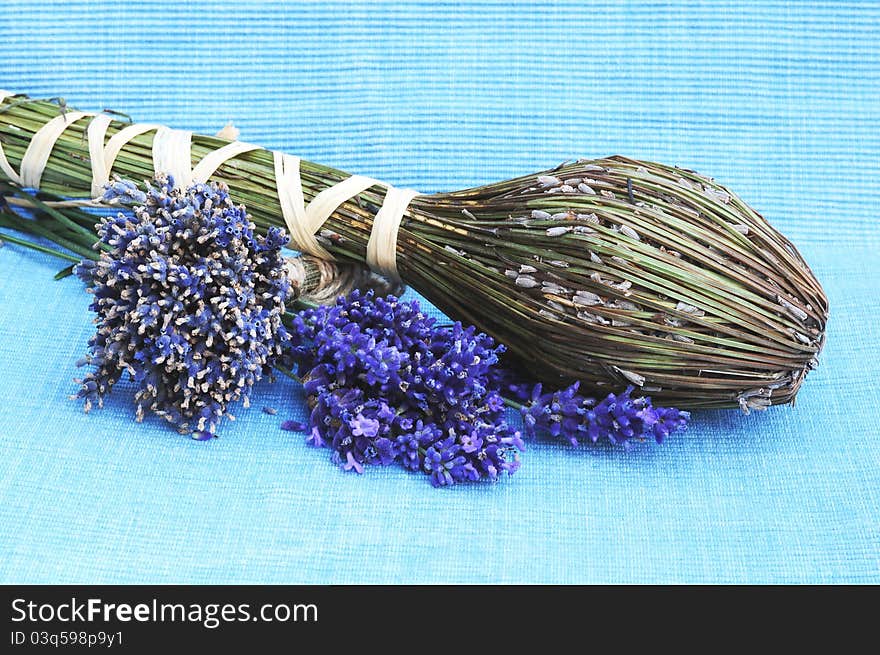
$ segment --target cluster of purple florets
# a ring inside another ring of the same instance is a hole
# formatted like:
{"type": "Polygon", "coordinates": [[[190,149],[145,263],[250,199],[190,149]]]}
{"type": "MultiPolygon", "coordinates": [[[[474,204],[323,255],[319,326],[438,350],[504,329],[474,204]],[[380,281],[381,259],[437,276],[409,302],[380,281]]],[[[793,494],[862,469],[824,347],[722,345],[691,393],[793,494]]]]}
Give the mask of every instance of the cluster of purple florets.
{"type": "Polygon", "coordinates": [[[611,393],[600,400],[579,394],[579,384],[575,383],[565,389],[551,393],[543,393],[541,384],[535,385],[528,401],[521,409],[527,434],[531,436],[541,433],[568,439],[572,445],[578,445],[580,438],[586,438],[594,443],[605,437],[613,444],[629,447],[633,441],[642,441],[652,438],[659,444],[673,432],[685,429],[690,413],[673,408],[655,407],[647,397],[632,397],[633,387],[628,387],[624,392],[617,394],[611,393]]]}
{"type": "Polygon", "coordinates": [[[231,403],[242,399],[246,405],[252,385],[273,368],[289,339],[281,318],[291,288],[280,251],[289,238],[275,227],[264,237],[256,235],[244,207],[233,203],[224,184],[196,184],[185,190],[177,190],[170,176],[157,179],[144,194],[131,182],[116,181],[108,187],[105,200],[137,207],[102,220],[98,230],[100,241],[110,248],[96,261],[83,261],[75,270],[95,296],[90,308],[97,314],[97,333],[89,340],[89,353],[83,362],[97,367],[82,380],[78,397],[84,399],[86,410],[101,402],[124,373],[128,373],[137,387],[135,398],[138,420],[149,410],[165,418],[182,432],[196,431],[201,439],[212,434],[231,403]]]}
{"type": "Polygon", "coordinates": [[[503,349],[488,336],[457,323],[449,327],[435,327],[435,320],[422,312],[416,301],[404,302],[391,295],[384,298],[356,292],[332,305],[299,312],[290,328],[291,354],[303,382],[311,411],[308,441],[313,445],[331,447],[334,460],[345,469],[362,472],[367,465],[401,464],[405,468],[429,474],[435,486],[485,479],[496,480],[504,473],[512,474],[519,466],[518,452],[524,448],[519,432],[508,425],[504,417],[504,402],[497,389],[490,387],[490,373],[503,349]]]}
{"type": "Polygon", "coordinates": [[[409,469],[425,471],[436,486],[483,479],[497,479],[502,472],[513,473],[519,466],[518,454],[524,447],[520,433],[505,421],[505,396],[513,406],[520,406],[527,434],[565,438],[576,446],[580,437],[595,442],[603,438],[622,446],[652,438],[658,442],[686,426],[689,413],[670,408],[654,407],[648,397],[632,397],[633,387],[600,400],[580,394],[578,383],[552,393],[543,393],[542,386],[527,383],[509,369],[501,367],[499,359],[505,349],[486,335],[458,324],[441,325],[421,311],[418,302],[355,292],[332,306],[306,310],[296,315],[290,328],[291,357],[300,374],[311,410],[308,425],[289,420],[282,427],[307,431],[309,444],[332,448],[334,460],[346,470],[361,472],[370,464],[386,465],[396,462],[409,469]]]}

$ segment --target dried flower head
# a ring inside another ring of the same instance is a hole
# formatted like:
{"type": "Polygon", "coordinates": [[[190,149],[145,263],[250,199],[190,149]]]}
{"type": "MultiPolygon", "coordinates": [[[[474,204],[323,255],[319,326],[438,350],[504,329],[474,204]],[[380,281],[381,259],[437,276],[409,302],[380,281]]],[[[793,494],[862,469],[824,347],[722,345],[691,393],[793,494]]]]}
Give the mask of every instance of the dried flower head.
{"type": "Polygon", "coordinates": [[[156,179],[144,195],[131,183],[115,182],[108,187],[105,199],[144,203],[128,212],[103,219],[98,228],[100,241],[111,248],[96,261],[84,261],[75,269],[95,298],[90,307],[97,315],[97,329],[84,362],[96,367],[82,381],[77,397],[84,399],[86,410],[101,402],[126,371],[137,387],[135,398],[138,420],[149,410],[165,418],[181,431],[214,432],[231,404],[241,399],[247,405],[251,386],[271,369],[289,338],[281,320],[290,285],[279,249],[288,242],[285,233],[272,227],[265,237],[257,236],[243,206],[234,205],[224,184],[196,184],[185,190],[175,190],[170,176],[156,179]]]}

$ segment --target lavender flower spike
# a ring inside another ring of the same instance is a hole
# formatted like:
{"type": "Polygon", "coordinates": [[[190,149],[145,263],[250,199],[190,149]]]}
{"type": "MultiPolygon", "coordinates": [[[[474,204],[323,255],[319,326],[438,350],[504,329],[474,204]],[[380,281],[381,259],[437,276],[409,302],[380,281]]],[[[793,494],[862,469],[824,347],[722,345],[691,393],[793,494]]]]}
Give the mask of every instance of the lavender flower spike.
{"type": "Polygon", "coordinates": [[[551,393],[543,393],[541,385],[535,386],[529,403],[522,407],[522,413],[527,432],[533,436],[540,432],[567,439],[572,445],[577,445],[580,438],[587,438],[594,443],[602,439],[627,447],[634,441],[643,441],[651,437],[659,444],[671,433],[685,429],[690,416],[688,412],[670,408],[654,407],[648,397],[631,397],[634,389],[631,385],[622,393],[608,395],[600,401],[577,393],[580,386],[576,383],[564,389],[551,393]]]}

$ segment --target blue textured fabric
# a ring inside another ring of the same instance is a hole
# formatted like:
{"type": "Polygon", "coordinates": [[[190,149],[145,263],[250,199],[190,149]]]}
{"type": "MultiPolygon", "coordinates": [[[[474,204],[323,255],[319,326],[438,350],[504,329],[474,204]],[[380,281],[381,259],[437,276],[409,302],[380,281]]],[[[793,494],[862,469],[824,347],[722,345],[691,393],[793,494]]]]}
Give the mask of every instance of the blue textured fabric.
{"type": "Polygon", "coordinates": [[[546,443],[530,446],[519,473],[502,483],[435,491],[424,477],[389,468],[358,476],[333,468],[326,451],[306,447],[301,436],[278,430],[280,417],[304,418],[302,394],[290,380],[260,386],[257,404],[211,442],[197,443],[152,420],[136,425],[123,387],[105,409],[87,416],[67,397],[91,328],[87,297],[77,281],[52,282],[58,262],[7,244],[0,258],[0,582],[300,582],[313,583],[410,582],[880,582],[880,440],[877,436],[878,250],[876,214],[880,201],[880,58],[876,32],[880,11],[876,3],[725,2],[568,4],[439,2],[405,3],[98,2],[5,0],[0,6],[0,87],[37,96],[65,96],[72,106],[123,110],[142,120],[213,132],[232,119],[246,140],[423,191],[459,188],[539,170],[571,157],[621,154],[683,165],[715,176],[753,204],[800,247],[828,292],[833,313],[820,369],[808,378],[796,405],[746,417],[735,411],[698,412],[690,431],[661,446],[577,449],[546,443]],[[279,418],[260,413],[261,404],[277,407],[279,418]]]}

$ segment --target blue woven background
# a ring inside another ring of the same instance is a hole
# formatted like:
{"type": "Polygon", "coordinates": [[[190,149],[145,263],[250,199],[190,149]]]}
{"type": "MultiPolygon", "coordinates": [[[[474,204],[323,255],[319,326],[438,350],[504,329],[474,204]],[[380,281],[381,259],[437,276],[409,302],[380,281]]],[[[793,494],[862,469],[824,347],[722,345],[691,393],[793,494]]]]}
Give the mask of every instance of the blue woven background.
{"type": "Polygon", "coordinates": [[[689,432],[660,447],[574,449],[546,443],[530,446],[520,473],[500,484],[433,490],[424,477],[392,469],[346,474],[258,409],[271,404],[284,417],[303,417],[302,395],[290,380],[260,386],[258,403],[210,443],[197,443],[152,420],[136,426],[123,388],[104,410],[87,416],[67,397],[91,328],[86,296],[76,280],[51,281],[59,263],[8,244],[0,256],[0,582],[413,582],[880,582],[880,439],[878,435],[878,208],[880,204],[880,8],[877,3],[712,2],[664,3],[399,3],[97,2],[4,0],[0,6],[0,87],[44,97],[62,95],[75,107],[121,109],[142,120],[213,133],[232,119],[246,140],[423,191],[460,188],[544,169],[570,157],[623,154],[696,168],[733,187],[797,244],[825,286],[832,308],[827,347],[794,407],[746,417],[736,412],[698,412],[689,432]]]}

